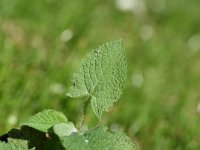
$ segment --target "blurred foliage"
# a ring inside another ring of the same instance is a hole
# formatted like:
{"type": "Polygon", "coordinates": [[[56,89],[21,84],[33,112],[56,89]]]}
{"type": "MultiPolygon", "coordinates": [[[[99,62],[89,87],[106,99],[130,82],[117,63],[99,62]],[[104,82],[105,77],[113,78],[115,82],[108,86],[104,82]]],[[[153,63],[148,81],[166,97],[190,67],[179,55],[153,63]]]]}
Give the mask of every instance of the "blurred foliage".
{"type": "MultiPolygon", "coordinates": [[[[65,96],[67,88],[70,84],[70,79],[73,72],[77,69],[81,59],[92,49],[105,42],[123,37],[125,38],[125,45],[128,61],[128,77],[127,86],[121,99],[108,113],[104,113],[102,123],[109,124],[111,129],[124,129],[137,143],[138,149],[152,149],[156,150],[165,149],[185,150],[200,149],[200,145],[199,141],[200,137],[200,65],[200,0],[174,0],[172,1],[162,0],[87,0],[83,1],[79,0],[70,1],[64,0],[36,0],[32,1],[24,0],[0,0],[0,7],[0,124],[0,133],[4,133],[11,128],[16,127],[34,113],[46,108],[51,108],[63,111],[71,121],[76,121],[81,106],[82,100],[72,100],[65,96]]],[[[89,108],[85,123],[86,122],[90,128],[95,125],[98,121],[89,108]]]]}

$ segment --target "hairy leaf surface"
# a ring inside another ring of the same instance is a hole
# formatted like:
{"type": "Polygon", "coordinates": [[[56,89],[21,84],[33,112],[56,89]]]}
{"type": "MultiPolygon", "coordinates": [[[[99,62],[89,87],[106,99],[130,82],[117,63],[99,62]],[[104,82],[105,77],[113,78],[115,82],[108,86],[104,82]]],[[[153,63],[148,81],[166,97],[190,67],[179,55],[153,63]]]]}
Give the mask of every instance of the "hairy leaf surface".
{"type": "Polygon", "coordinates": [[[123,40],[117,40],[115,41],[109,42],[102,45],[98,48],[92,51],[88,56],[82,63],[80,67],[78,72],[73,75],[72,84],[67,95],[74,98],[79,97],[86,96],[90,96],[91,100],[91,105],[93,110],[98,118],[100,119],[103,111],[107,111],[109,107],[113,105],[114,102],[118,100],[123,90],[126,78],[127,66],[126,60],[123,47],[123,40]]]}
{"type": "Polygon", "coordinates": [[[135,146],[134,144],[124,133],[120,132],[116,132],[112,133],[106,130],[108,129],[104,127],[99,127],[82,134],[78,133],[70,136],[67,136],[62,139],[62,143],[65,149],[70,150],[78,149],[81,150],[101,150],[105,149],[112,150],[135,150],[135,146]]]}
{"type": "Polygon", "coordinates": [[[30,118],[27,122],[22,125],[24,125],[28,126],[43,132],[48,132],[49,129],[55,125],[59,123],[68,123],[68,120],[63,113],[53,110],[52,110],[48,109],[50,110],[45,110],[36,114],[30,118]]]}

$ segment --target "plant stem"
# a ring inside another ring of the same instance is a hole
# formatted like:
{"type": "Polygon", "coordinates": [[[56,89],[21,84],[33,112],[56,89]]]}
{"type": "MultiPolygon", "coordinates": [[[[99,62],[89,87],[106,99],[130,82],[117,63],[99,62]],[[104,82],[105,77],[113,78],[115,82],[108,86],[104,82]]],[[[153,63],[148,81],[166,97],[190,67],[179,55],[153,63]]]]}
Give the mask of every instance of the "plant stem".
{"type": "Polygon", "coordinates": [[[87,108],[90,101],[90,97],[88,97],[84,102],[81,109],[77,123],[77,125],[76,125],[79,130],[81,129],[82,125],[84,122],[85,117],[87,108]]]}

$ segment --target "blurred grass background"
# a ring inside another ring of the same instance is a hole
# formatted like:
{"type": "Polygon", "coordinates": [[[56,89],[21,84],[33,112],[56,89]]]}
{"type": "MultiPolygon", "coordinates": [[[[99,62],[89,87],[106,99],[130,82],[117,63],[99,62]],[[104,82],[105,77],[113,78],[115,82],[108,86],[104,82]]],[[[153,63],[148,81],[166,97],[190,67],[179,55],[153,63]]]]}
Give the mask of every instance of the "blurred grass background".
{"type": "MultiPolygon", "coordinates": [[[[128,77],[127,86],[122,97],[108,113],[104,113],[102,122],[107,125],[112,129],[123,129],[137,144],[138,149],[151,150],[196,150],[200,149],[200,33],[200,0],[175,0],[171,1],[163,0],[78,0],[71,1],[63,0],[36,0],[32,1],[24,0],[0,0],[0,135],[12,128],[17,127],[31,115],[46,108],[50,108],[62,111],[66,114],[69,120],[76,122],[81,105],[83,101],[79,100],[72,100],[65,96],[72,74],[78,67],[81,59],[83,58],[94,48],[105,42],[123,37],[125,38],[125,45],[128,61],[128,77]]],[[[86,122],[90,128],[99,123],[89,107],[86,122]]]]}

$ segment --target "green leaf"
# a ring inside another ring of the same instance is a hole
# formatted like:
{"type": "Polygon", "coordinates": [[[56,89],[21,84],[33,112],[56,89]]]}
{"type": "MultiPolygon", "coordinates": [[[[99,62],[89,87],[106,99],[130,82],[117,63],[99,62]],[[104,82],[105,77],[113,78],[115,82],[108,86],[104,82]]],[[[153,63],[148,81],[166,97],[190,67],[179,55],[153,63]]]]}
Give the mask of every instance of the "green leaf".
{"type": "Polygon", "coordinates": [[[8,140],[8,144],[13,145],[11,146],[15,146],[15,148],[26,150],[35,150],[35,148],[33,148],[29,149],[28,146],[28,141],[27,140],[15,139],[9,138],[8,140]]]}
{"type": "Polygon", "coordinates": [[[67,136],[63,138],[62,139],[62,143],[64,148],[68,150],[72,150],[76,149],[83,150],[101,150],[105,149],[112,150],[134,150],[136,149],[135,145],[124,133],[120,132],[116,132],[112,133],[106,130],[108,129],[104,127],[99,127],[82,134],[78,133],[73,135],[67,136]]]}
{"type": "Polygon", "coordinates": [[[66,150],[90,150],[90,149],[87,142],[85,142],[85,137],[79,133],[75,134],[69,136],[66,136],[62,138],[61,137],[61,142],[63,146],[65,149],[66,150]]]}
{"type": "Polygon", "coordinates": [[[15,129],[11,130],[8,134],[9,134],[9,138],[8,139],[10,143],[18,143],[18,140],[24,141],[24,144],[27,140],[28,142],[28,147],[34,149],[34,148],[37,149],[41,150],[45,149],[52,150],[63,150],[63,148],[60,142],[60,140],[58,136],[53,133],[46,133],[33,128],[28,126],[22,126],[21,129],[15,129]],[[24,140],[21,140],[22,139],[24,140]]]}
{"type": "Polygon", "coordinates": [[[28,126],[43,132],[48,132],[50,128],[52,128],[55,124],[62,123],[68,123],[68,121],[64,114],[60,112],[53,110],[45,110],[43,111],[38,113],[31,117],[27,122],[22,125],[24,125],[28,126]]]}
{"type": "Polygon", "coordinates": [[[129,138],[122,132],[117,131],[112,133],[107,131],[107,128],[105,127],[99,127],[85,133],[85,135],[84,135],[88,142],[90,146],[90,150],[91,149],[101,150],[106,148],[110,150],[133,150],[135,149],[135,145],[134,144],[131,140],[130,138],[129,138]]]}
{"type": "Polygon", "coordinates": [[[77,130],[74,125],[74,124],[70,122],[68,123],[60,123],[53,126],[54,133],[60,137],[63,136],[68,136],[72,134],[73,133],[77,132],[77,130]]]}
{"type": "MultiPolygon", "coordinates": [[[[8,141],[8,143],[2,142],[0,142],[0,150],[28,150],[29,149],[28,146],[28,141],[24,140],[14,139],[9,138],[8,141]]],[[[30,150],[34,150],[34,148],[33,148],[30,150]]]]}
{"type": "Polygon", "coordinates": [[[118,100],[122,93],[125,83],[126,78],[127,66],[126,60],[123,47],[123,40],[117,40],[115,41],[109,42],[102,45],[98,48],[92,51],[88,56],[82,63],[80,67],[78,72],[73,75],[72,84],[67,95],[74,98],[86,96],[90,96],[92,108],[98,118],[100,119],[103,111],[107,111],[109,107],[113,105],[114,102],[118,100]]]}
{"type": "Polygon", "coordinates": [[[16,145],[11,144],[3,142],[0,142],[0,150],[23,150],[23,149],[17,146],[16,148],[16,145]]]}

